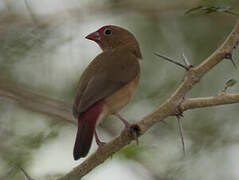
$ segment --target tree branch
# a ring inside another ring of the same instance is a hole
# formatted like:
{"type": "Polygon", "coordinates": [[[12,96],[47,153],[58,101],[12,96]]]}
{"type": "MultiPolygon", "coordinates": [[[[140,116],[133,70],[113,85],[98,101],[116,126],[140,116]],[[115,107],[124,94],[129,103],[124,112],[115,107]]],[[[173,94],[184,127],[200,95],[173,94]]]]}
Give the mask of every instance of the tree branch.
{"type": "MultiPolygon", "coordinates": [[[[238,96],[237,94],[231,95],[222,95],[217,97],[188,99],[182,101],[188,91],[190,91],[195,84],[198,83],[202,76],[220,62],[226,57],[228,53],[232,53],[233,48],[235,48],[239,41],[239,21],[238,19],[232,31],[223,44],[209,57],[201,63],[198,67],[192,68],[187,72],[183,82],[181,84],[169,99],[164,102],[157,110],[150,114],[145,117],[133,126],[138,126],[140,131],[140,135],[142,135],[153,125],[158,122],[163,120],[169,116],[177,115],[179,109],[185,111],[185,110],[200,107],[204,107],[208,106],[219,105],[220,103],[225,104],[239,102],[238,96]],[[208,101],[211,99],[211,102],[208,101]]],[[[114,139],[105,145],[90,156],[87,159],[74,169],[63,177],[57,180],[78,180],[89,172],[94,168],[105,161],[109,157],[131,142],[133,139],[130,130],[125,133],[114,139]]]]}
{"type": "Polygon", "coordinates": [[[222,93],[217,96],[213,97],[197,98],[190,98],[185,100],[180,106],[180,110],[185,111],[189,109],[193,109],[197,108],[208,107],[221,105],[237,103],[239,102],[239,94],[228,94],[222,93]]]}
{"type": "Polygon", "coordinates": [[[29,109],[33,111],[42,113],[52,117],[57,118],[64,120],[68,122],[75,123],[72,113],[72,106],[61,101],[58,101],[35,93],[31,91],[26,88],[21,87],[18,85],[9,83],[6,80],[0,79],[0,97],[1,97],[13,100],[18,104],[27,109],[29,109]]]}

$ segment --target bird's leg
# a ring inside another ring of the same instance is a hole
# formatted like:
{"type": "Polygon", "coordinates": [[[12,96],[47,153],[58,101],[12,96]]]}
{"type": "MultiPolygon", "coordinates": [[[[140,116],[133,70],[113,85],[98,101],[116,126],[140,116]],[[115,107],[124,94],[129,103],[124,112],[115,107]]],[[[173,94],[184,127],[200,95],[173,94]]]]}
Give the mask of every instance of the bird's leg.
{"type": "Polygon", "coordinates": [[[124,124],[125,126],[122,132],[121,133],[121,134],[125,133],[128,129],[130,129],[130,133],[133,137],[136,142],[137,145],[138,143],[138,138],[140,129],[139,128],[137,125],[133,124],[132,125],[126,120],[122,117],[121,118],[120,114],[116,113],[115,116],[119,118],[124,124]]]}
{"type": "Polygon", "coordinates": [[[130,123],[122,117],[121,118],[120,114],[116,113],[115,116],[119,118],[124,124],[125,126],[123,131],[121,132],[123,133],[128,129],[130,128],[130,123]]]}
{"type": "Polygon", "coordinates": [[[96,130],[94,132],[96,142],[100,149],[105,143],[106,145],[106,143],[101,141],[98,136],[96,130]]]}

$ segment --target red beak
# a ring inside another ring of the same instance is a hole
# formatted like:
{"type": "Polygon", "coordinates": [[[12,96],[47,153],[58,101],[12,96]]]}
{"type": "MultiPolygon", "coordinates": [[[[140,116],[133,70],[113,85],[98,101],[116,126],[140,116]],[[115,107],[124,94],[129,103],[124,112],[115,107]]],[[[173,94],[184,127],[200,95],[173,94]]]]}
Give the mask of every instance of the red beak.
{"type": "Polygon", "coordinates": [[[90,34],[85,37],[87,39],[92,40],[96,42],[99,42],[101,40],[100,35],[98,31],[96,31],[90,34]]]}

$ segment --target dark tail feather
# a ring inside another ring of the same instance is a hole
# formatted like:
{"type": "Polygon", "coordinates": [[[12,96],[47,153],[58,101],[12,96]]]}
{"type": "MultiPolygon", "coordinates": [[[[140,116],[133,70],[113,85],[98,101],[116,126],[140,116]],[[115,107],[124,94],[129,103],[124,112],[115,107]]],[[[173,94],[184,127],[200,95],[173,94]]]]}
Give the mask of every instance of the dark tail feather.
{"type": "Polygon", "coordinates": [[[96,122],[102,110],[103,101],[99,101],[93,105],[86,111],[82,114],[80,116],[78,120],[78,129],[75,142],[73,154],[75,160],[77,160],[81,158],[81,157],[85,157],[88,153],[91,146],[92,141],[95,128],[96,122]]]}
{"type": "Polygon", "coordinates": [[[85,157],[88,153],[91,146],[91,143],[92,141],[95,128],[96,127],[89,127],[89,126],[86,121],[85,123],[82,123],[82,126],[79,128],[77,133],[75,142],[73,155],[75,160],[77,160],[81,158],[81,157],[85,157]]]}

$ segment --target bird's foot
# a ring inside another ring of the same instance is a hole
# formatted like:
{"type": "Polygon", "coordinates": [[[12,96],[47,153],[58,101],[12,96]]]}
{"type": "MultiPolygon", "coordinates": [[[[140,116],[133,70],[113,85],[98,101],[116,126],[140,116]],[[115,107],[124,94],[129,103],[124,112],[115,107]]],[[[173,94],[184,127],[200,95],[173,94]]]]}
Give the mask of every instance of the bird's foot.
{"type": "Polygon", "coordinates": [[[106,143],[100,140],[95,130],[94,136],[95,134],[95,139],[98,146],[98,148],[100,148],[104,145],[106,144],[106,143]]]}
{"type": "Polygon", "coordinates": [[[122,134],[124,134],[131,126],[131,124],[126,120],[122,117],[121,118],[120,114],[115,114],[115,116],[119,118],[124,124],[124,128],[121,133],[122,134]]]}
{"type": "Polygon", "coordinates": [[[133,137],[136,142],[137,146],[139,144],[138,139],[138,138],[140,134],[140,127],[136,124],[132,124],[130,127],[130,133],[133,137]]]}
{"type": "Polygon", "coordinates": [[[130,123],[122,117],[121,118],[120,114],[115,114],[116,118],[117,117],[124,123],[125,127],[125,128],[129,128],[130,127],[130,123]]]}
{"type": "Polygon", "coordinates": [[[125,126],[121,133],[122,134],[126,133],[128,131],[130,132],[130,136],[131,134],[138,145],[138,138],[140,130],[139,126],[136,124],[132,124],[132,125],[126,120],[118,114],[115,114],[115,116],[119,118],[124,124],[125,126]]]}

